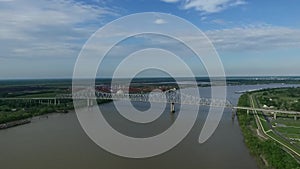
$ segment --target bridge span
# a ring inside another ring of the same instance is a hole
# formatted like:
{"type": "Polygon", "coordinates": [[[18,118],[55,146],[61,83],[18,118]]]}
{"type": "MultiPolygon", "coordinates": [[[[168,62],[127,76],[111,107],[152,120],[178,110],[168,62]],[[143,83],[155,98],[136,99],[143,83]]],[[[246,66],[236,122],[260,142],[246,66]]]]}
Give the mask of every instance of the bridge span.
{"type": "Polygon", "coordinates": [[[286,114],[291,115],[300,115],[300,112],[283,110],[269,109],[264,108],[242,107],[237,106],[233,105],[230,101],[226,99],[210,98],[203,98],[185,94],[179,92],[175,90],[169,90],[165,92],[138,93],[133,94],[125,93],[107,93],[99,91],[86,90],[82,90],[72,94],[61,94],[54,97],[12,97],[0,98],[0,100],[36,100],[40,102],[45,102],[49,104],[60,104],[60,101],[65,99],[72,100],[86,100],[87,106],[93,106],[93,101],[98,100],[122,100],[140,102],[166,103],[170,104],[170,111],[175,113],[175,104],[183,104],[203,106],[216,107],[220,107],[229,108],[233,110],[242,109],[240,110],[256,111],[260,111],[274,114],[274,118],[276,118],[276,113],[286,114]]]}

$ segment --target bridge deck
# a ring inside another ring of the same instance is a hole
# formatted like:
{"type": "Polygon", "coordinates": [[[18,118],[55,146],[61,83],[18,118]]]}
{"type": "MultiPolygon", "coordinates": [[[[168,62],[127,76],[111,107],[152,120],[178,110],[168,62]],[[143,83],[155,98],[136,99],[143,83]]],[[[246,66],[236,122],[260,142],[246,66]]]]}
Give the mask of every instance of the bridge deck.
{"type": "Polygon", "coordinates": [[[191,96],[185,97],[182,101],[178,98],[172,98],[166,99],[166,97],[146,97],[139,94],[136,95],[140,97],[133,97],[122,95],[111,95],[108,97],[93,97],[81,96],[73,97],[70,95],[67,97],[28,97],[0,98],[0,100],[60,100],[69,99],[67,100],[74,99],[84,100],[89,99],[104,99],[121,100],[134,101],[141,102],[145,102],[166,103],[171,103],[186,104],[203,106],[216,107],[221,107],[233,109],[237,109],[255,111],[261,111],[269,113],[278,113],[294,115],[300,115],[300,112],[294,111],[281,110],[269,109],[260,108],[244,107],[240,107],[232,105],[229,101],[225,101],[220,99],[198,98],[195,98],[191,96]]]}

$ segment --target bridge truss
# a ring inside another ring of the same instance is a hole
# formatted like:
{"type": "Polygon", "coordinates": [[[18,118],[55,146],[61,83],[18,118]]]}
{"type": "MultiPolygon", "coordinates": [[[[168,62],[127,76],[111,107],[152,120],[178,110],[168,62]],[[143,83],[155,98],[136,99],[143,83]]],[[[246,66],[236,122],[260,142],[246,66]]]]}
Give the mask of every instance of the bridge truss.
{"type": "Polygon", "coordinates": [[[283,110],[278,110],[261,108],[245,107],[240,107],[233,105],[230,101],[226,99],[210,98],[206,98],[196,97],[191,95],[185,94],[175,90],[170,90],[163,92],[138,93],[130,94],[132,93],[109,93],[87,89],[85,90],[80,90],[72,94],[61,94],[54,97],[47,97],[25,98],[18,97],[12,98],[0,98],[0,100],[54,100],[53,103],[60,103],[60,100],[87,100],[87,106],[92,106],[92,100],[118,100],[122,101],[122,100],[138,102],[142,102],[165,103],[170,103],[172,108],[170,109],[174,112],[174,104],[182,104],[203,106],[216,107],[221,107],[233,109],[239,109],[253,111],[262,111],[268,113],[278,113],[296,115],[300,115],[300,112],[283,110]]]}

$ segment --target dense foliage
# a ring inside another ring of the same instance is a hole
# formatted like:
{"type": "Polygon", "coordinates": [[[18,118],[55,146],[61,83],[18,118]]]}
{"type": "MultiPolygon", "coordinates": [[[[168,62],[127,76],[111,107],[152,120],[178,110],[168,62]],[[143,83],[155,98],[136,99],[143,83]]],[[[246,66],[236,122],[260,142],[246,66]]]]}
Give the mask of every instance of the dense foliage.
{"type": "Polygon", "coordinates": [[[256,92],[257,97],[256,97],[262,105],[272,106],[278,109],[285,110],[287,110],[300,111],[300,88],[279,88],[275,89],[267,89],[263,90],[260,92],[256,92]]]}
{"type": "MultiPolygon", "coordinates": [[[[42,103],[42,104],[37,101],[33,102],[29,102],[28,100],[23,101],[21,100],[1,101],[0,99],[0,124],[3,123],[19,120],[24,119],[31,117],[42,115],[55,112],[67,112],[67,110],[71,110],[74,109],[73,105],[72,100],[61,100],[59,106],[57,103],[56,105],[52,104],[42,103]]],[[[112,101],[110,100],[97,100],[97,103],[100,104],[106,103],[112,101]]]]}
{"type": "Polygon", "coordinates": [[[58,105],[45,104],[41,104],[37,102],[31,102],[19,100],[13,100],[15,101],[10,100],[12,101],[0,101],[0,124],[3,123],[19,120],[35,116],[56,112],[63,112],[66,110],[72,109],[73,105],[69,102],[63,102],[62,104],[58,105]]]}
{"type": "MultiPolygon", "coordinates": [[[[276,169],[300,169],[300,165],[297,161],[281,148],[281,146],[275,142],[271,140],[266,140],[259,139],[256,133],[254,125],[255,121],[254,117],[251,115],[247,115],[247,113],[243,110],[238,110],[238,118],[240,126],[244,136],[245,142],[249,149],[251,154],[255,156],[261,168],[271,169],[275,168],[276,169]]],[[[241,106],[249,106],[249,98],[247,94],[245,94],[240,97],[238,105],[241,106]]]]}

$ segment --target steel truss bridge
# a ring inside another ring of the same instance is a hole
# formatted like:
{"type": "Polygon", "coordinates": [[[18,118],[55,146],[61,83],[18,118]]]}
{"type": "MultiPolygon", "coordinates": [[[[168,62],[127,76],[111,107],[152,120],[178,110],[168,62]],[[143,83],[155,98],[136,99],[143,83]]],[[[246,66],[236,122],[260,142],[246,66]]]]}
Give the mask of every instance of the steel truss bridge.
{"type": "Polygon", "coordinates": [[[170,90],[163,92],[140,93],[136,94],[122,93],[107,93],[99,91],[95,91],[90,89],[88,90],[81,90],[72,94],[64,94],[58,95],[54,97],[47,97],[23,98],[19,97],[11,98],[0,98],[0,100],[29,100],[48,101],[48,104],[60,104],[60,100],[86,100],[88,107],[93,105],[93,100],[122,100],[138,102],[169,103],[170,105],[171,112],[175,112],[175,108],[174,105],[177,104],[198,105],[199,106],[220,107],[228,108],[234,110],[240,109],[244,110],[253,111],[262,111],[266,113],[273,113],[276,117],[276,113],[286,114],[293,115],[300,115],[300,112],[283,110],[278,110],[262,108],[242,107],[235,106],[231,102],[226,99],[210,98],[203,98],[185,94],[179,92],[175,90],[170,90]]]}

